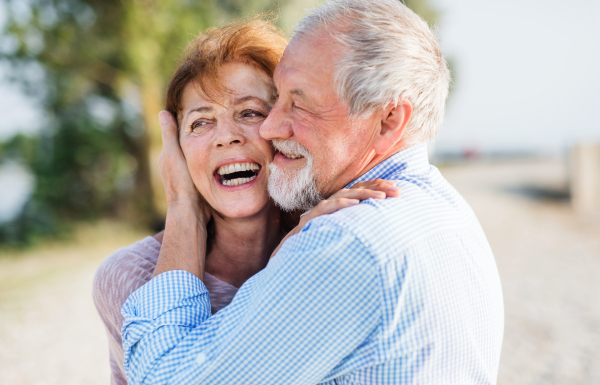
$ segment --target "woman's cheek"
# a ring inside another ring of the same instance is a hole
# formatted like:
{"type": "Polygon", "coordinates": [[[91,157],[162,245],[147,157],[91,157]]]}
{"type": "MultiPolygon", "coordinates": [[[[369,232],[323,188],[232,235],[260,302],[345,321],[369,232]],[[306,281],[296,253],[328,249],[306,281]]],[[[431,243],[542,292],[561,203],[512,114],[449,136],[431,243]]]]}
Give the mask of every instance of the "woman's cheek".
{"type": "Polygon", "coordinates": [[[182,145],[182,150],[186,160],[187,166],[193,181],[200,193],[207,188],[208,183],[210,183],[209,176],[212,176],[212,171],[208,169],[209,165],[208,159],[205,159],[205,156],[208,152],[192,140],[182,145]]]}

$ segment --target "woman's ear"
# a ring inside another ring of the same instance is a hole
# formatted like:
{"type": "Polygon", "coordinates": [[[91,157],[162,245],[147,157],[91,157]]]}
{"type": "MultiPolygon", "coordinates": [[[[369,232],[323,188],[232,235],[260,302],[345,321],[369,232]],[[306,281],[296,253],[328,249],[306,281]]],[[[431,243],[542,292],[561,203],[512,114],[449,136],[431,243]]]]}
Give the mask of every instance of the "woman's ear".
{"type": "Polygon", "coordinates": [[[384,109],[381,120],[381,126],[380,130],[376,135],[374,143],[374,149],[377,154],[387,154],[401,139],[413,113],[413,107],[411,102],[407,98],[402,98],[397,105],[391,103],[384,109]]]}

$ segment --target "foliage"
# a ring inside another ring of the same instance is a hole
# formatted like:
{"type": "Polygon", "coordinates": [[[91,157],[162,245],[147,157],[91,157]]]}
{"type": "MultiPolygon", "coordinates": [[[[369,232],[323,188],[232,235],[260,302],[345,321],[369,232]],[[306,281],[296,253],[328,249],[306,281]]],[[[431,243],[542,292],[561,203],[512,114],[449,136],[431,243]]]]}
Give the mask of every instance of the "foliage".
{"type": "Polygon", "coordinates": [[[161,199],[162,185],[152,162],[160,150],[160,136],[155,117],[163,105],[164,89],[180,55],[188,41],[208,27],[225,21],[235,13],[248,14],[251,7],[257,11],[268,10],[271,3],[267,0],[255,0],[251,2],[204,0],[3,0],[8,16],[0,38],[0,60],[10,65],[10,79],[20,83],[28,93],[44,107],[45,118],[40,124],[40,136],[35,138],[17,137],[4,145],[0,158],[17,157],[31,168],[36,178],[36,187],[31,201],[17,222],[0,227],[0,242],[26,242],[32,235],[55,234],[69,221],[94,218],[108,214],[151,225],[162,222],[156,202],[161,199]]]}
{"type": "Polygon", "coordinates": [[[438,17],[439,15],[436,9],[432,7],[428,1],[418,0],[402,0],[404,4],[408,6],[412,10],[423,18],[427,22],[429,26],[433,28],[437,25],[438,17]]]}

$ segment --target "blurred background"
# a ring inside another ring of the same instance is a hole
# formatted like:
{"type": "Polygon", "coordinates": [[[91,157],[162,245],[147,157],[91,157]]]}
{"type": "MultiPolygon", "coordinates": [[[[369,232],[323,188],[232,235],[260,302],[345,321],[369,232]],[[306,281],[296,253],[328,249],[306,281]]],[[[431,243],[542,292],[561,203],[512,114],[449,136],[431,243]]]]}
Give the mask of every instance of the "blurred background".
{"type": "MultiPolygon", "coordinates": [[[[260,12],[273,12],[280,27],[287,32],[317,0],[0,0],[0,384],[109,384],[107,345],[104,331],[91,300],[91,283],[96,267],[110,253],[162,228],[165,207],[162,186],[156,165],[161,143],[156,114],[162,109],[164,89],[186,43],[208,27],[260,12]]],[[[498,384],[600,384],[600,96],[600,2],[596,0],[485,0],[406,0],[406,4],[437,28],[445,54],[451,65],[454,82],[443,127],[437,141],[430,146],[431,160],[475,209],[494,251],[503,284],[506,312],[505,335],[498,384]]]]}

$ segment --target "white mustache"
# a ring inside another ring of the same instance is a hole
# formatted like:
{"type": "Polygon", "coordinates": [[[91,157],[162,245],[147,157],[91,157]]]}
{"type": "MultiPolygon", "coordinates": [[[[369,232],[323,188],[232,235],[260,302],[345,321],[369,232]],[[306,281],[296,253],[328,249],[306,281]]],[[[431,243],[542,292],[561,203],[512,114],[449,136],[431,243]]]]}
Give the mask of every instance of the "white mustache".
{"type": "Polygon", "coordinates": [[[275,149],[286,154],[293,155],[301,155],[306,158],[311,159],[312,157],[309,151],[305,147],[294,141],[288,140],[273,140],[272,143],[275,149]]]}

